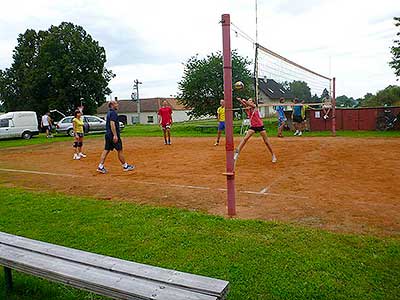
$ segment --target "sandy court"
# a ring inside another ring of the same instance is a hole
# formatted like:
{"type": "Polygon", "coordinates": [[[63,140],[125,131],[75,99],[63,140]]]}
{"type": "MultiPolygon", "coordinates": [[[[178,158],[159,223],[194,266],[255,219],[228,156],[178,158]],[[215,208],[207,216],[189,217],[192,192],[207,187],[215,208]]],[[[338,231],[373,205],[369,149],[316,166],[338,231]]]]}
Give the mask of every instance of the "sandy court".
{"type": "MultiPolygon", "coordinates": [[[[337,231],[399,236],[400,230],[400,163],[399,159],[400,139],[305,138],[271,139],[278,157],[278,164],[271,164],[269,153],[259,137],[250,140],[241,154],[236,167],[237,210],[239,218],[249,218],[284,221],[337,231]]],[[[72,161],[72,141],[0,150],[0,184],[93,197],[107,200],[112,199],[162,206],[173,206],[215,214],[226,215],[226,178],[222,174],[225,169],[225,146],[213,147],[214,138],[174,138],[172,146],[164,146],[162,138],[143,138],[124,138],[124,148],[127,159],[138,167],[134,172],[122,172],[115,153],[111,153],[106,164],[109,174],[96,174],[96,169],[103,146],[103,139],[90,139],[85,142],[87,158],[80,161],[72,161]]]]}

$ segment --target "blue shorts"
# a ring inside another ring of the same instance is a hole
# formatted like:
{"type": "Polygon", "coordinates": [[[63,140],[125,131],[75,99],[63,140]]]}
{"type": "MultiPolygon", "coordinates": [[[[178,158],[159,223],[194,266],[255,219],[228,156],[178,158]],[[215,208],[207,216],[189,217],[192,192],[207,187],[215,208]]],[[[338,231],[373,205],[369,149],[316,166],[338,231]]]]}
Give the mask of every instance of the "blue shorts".
{"type": "Polygon", "coordinates": [[[286,118],[279,118],[278,121],[278,127],[282,126],[287,120],[286,118]]]}
{"type": "Polygon", "coordinates": [[[226,130],[225,129],[225,122],[219,122],[218,129],[220,131],[226,130]]]}

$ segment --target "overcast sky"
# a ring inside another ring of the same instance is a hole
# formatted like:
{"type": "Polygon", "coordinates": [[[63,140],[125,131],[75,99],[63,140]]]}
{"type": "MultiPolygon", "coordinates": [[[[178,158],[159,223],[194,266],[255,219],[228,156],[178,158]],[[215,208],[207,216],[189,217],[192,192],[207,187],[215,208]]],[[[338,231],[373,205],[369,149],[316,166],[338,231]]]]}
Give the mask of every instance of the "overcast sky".
{"type": "MultiPolygon", "coordinates": [[[[137,78],[144,83],[140,87],[141,97],[168,97],[177,93],[177,84],[183,73],[183,62],[196,53],[202,56],[222,49],[220,17],[224,13],[230,13],[232,22],[251,36],[255,37],[255,9],[253,0],[145,0],[76,0],[60,1],[56,0],[12,1],[1,0],[0,21],[0,70],[9,67],[12,61],[12,51],[16,45],[17,36],[27,29],[46,30],[51,25],[58,25],[65,20],[80,25],[105,47],[108,59],[107,66],[118,76],[109,83],[114,95],[121,99],[131,97],[133,81],[137,78]]],[[[259,43],[294,61],[320,73],[337,77],[337,94],[360,97],[369,92],[374,92],[396,82],[394,74],[388,65],[391,58],[390,51],[396,32],[393,17],[400,16],[400,0],[382,0],[378,1],[344,0],[331,1],[325,0],[258,0],[259,12],[259,43]]],[[[253,48],[250,42],[232,33],[232,47],[237,48],[240,54],[253,58],[253,48]]]]}

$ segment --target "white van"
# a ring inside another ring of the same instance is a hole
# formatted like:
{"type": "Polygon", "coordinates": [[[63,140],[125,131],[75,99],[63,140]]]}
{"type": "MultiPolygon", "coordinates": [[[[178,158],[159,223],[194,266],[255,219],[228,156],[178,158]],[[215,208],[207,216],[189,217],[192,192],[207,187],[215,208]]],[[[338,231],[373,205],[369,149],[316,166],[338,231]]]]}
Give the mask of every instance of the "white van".
{"type": "Polygon", "coordinates": [[[0,116],[0,139],[12,138],[16,138],[30,139],[34,135],[39,135],[38,122],[36,113],[32,111],[19,111],[17,112],[9,112],[0,116]]]}

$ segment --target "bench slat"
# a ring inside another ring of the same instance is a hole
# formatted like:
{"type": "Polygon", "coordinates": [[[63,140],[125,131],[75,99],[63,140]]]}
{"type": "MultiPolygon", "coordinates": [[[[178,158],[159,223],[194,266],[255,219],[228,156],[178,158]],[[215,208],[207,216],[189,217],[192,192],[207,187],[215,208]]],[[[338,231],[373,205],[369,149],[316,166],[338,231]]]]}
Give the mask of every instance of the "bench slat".
{"type": "Polygon", "coordinates": [[[190,291],[127,275],[112,272],[91,266],[84,266],[79,263],[54,257],[50,259],[47,255],[18,248],[11,246],[0,244],[0,264],[19,271],[39,276],[48,279],[60,282],[90,291],[95,292],[118,299],[157,299],[174,300],[178,299],[203,300],[216,300],[217,297],[190,291]]]}
{"type": "Polygon", "coordinates": [[[168,285],[206,294],[216,296],[220,299],[224,299],[228,291],[228,287],[229,283],[227,281],[171,270],[123,260],[83,251],[47,243],[5,233],[0,232],[0,244],[15,246],[51,256],[57,257],[107,270],[113,271],[117,273],[126,274],[140,278],[157,281],[168,285]]]}

